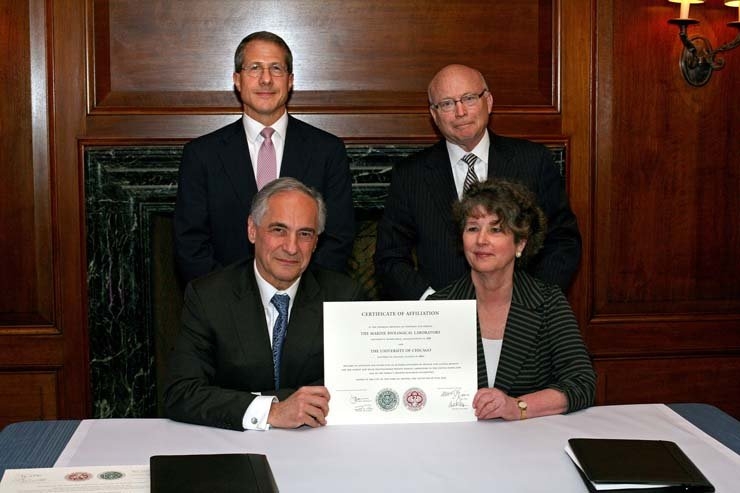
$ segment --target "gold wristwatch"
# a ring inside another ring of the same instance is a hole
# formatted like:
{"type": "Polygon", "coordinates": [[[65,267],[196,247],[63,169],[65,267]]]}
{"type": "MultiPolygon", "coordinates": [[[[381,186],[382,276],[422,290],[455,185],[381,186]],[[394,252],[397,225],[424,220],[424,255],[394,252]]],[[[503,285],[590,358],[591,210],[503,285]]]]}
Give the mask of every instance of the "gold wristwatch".
{"type": "Polygon", "coordinates": [[[523,420],[527,418],[527,404],[525,401],[517,399],[517,405],[519,409],[520,413],[520,420],[523,420]]]}

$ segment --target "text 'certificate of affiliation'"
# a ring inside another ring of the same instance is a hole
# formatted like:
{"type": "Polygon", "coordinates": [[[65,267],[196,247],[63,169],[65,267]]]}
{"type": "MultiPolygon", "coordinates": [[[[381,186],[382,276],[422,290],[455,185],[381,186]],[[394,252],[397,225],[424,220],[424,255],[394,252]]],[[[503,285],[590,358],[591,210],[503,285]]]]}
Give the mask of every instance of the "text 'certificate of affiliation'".
{"type": "Polygon", "coordinates": [[[325,385],[331,394],[328,424],[364,424],[475,421],[472,401],[477,389],[476,314],[475,300],[450,300],[444,301],[332,302],[324,302],[324,335],[325,385]]]}

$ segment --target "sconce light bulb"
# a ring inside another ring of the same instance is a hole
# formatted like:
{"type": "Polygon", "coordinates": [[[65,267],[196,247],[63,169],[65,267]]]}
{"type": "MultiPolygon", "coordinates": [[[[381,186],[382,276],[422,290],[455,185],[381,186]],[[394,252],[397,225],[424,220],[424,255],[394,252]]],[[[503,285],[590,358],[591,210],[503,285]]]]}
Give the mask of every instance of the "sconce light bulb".
{"type": "Polygon", "coordinates": [[[737,7],[738,9],[738,21],[740,21],[740,0],[731,0],[725,2],[725,5],[731,7],[737,7]]]}
{"type": "Polygon", "coordinates": [[[689,9],[691,4],[697,4],[704,3],[704,0],[669,0],[669,2],[676,3],[680,3],[680,12],[679,19],[689,19],[689,9]]]}

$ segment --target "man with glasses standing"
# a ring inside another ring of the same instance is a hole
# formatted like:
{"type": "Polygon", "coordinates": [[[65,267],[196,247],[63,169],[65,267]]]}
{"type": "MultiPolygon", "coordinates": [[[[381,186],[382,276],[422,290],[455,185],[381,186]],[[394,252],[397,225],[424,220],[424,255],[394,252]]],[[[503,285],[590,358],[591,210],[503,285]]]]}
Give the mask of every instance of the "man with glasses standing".
{"type": "Polygon", "coordinates": [[[581,253],[581,239],[576,219],[570,208],[562,180],[547,148],[529,141],[499,136],[487,129],[494,99],[481,73],[471,67],[455,64],[442,68],[430,82],[428,89],[431,117],[445,139],[394,166],[383,216],[378,225],[375,266],[385,296],[394,299],[421,299],[453,282],[467,272],[468,265],[459,246],[459,230],[452,218],[452,204],[461,198],[470,183],[494,177],[520,182],[533,191],[548,219],[548,231],[543,248],[526,269],[536,277],[567,289],[577,269],[581,253]]]}
{"type": "Polygon", "coordinates": [[[318,190],[324,198],[328,211],[326,228],[313,256],[312,264],[336,271],[345,271],[354,240],[355,229],[351,190],[351,179],[345,147],[339,138],[288,115],[286,105],[293,87],[293,60],[291,50],[282,38],[270,32],[260,31],[246,36],[236,49],[233,82],[242,103],[243,115],[238,121],[192,141],[184,147],[179,174],[174,220],[176,262],[181,278],[185,283],[254,253],[244,232],[252,198],[263,185],[278,177],[291,176],[318,190]]]}

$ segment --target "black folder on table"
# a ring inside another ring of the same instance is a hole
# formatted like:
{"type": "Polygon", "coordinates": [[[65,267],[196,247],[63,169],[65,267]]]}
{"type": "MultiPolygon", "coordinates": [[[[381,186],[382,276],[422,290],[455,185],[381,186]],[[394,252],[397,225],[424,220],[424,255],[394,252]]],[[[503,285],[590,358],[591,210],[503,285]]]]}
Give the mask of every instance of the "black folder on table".
{"type": "Polygon", "coordinates": [[[715,492],[714,488],[694,464],[674,442],[653,440],[600,439],[575,438],[567,440],[571,449],[581,466],[578,470],[590,492],[600,491],[596,485],[624,485],[623,489],[611,489],[610,492],[643,492],[650,491],[715,492]],[[631,489],[629,485],[654,485],[654,488],[631,489]]]}
{"type": "Polygon", "coordinates": [[[151,493],[270,493],[279,492],[265,455],[243,453],[238,454],[174,455],[158,455],[150,457],[150,479],[151,493]]]}

